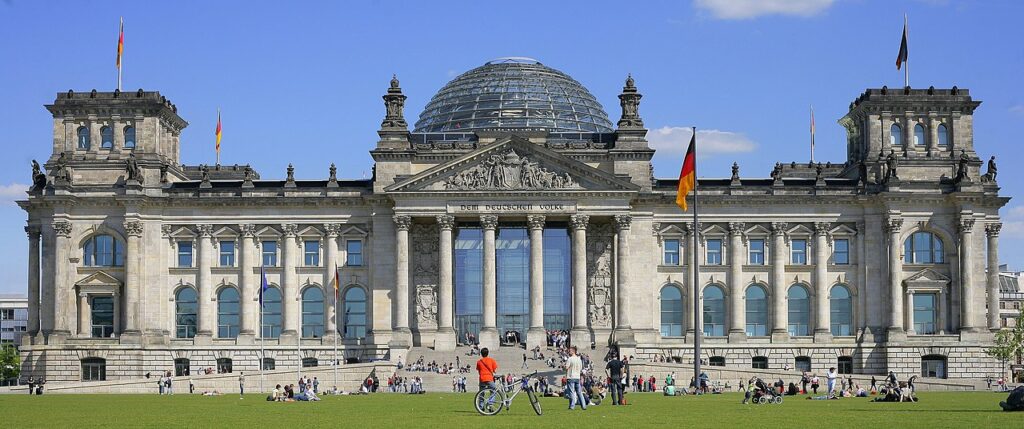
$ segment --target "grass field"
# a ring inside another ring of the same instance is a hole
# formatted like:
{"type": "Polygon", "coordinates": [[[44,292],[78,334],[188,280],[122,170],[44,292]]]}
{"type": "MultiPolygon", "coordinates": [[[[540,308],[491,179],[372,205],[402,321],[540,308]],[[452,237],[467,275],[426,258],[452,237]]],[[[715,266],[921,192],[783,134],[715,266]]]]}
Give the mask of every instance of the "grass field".
{"type": "Polygon", "coordinates": [[[511,411],[491,417],[480,416],[472,409],[472,394],[436,394],[418,395],[390,394],[326,397],[321,402],[269,403],[262,396],[250,395],[241,401],[237,395],[210,397],[178,394],[174,396],[142,395],[0,395],[0,426],[14,428],[43,427],[132,427],[184,427],[207,428],[236,427],[259,428],[263,427],[296,428],[357,427],[396,429],[419,428],[506,428],[576,427],[599,428],[684,427],[761,428],[940,428],[1024,428],[1024,413],[1005,413],[997,405],[1007,395],[985,392],[969,393],[923,392],[919,403],[872,403],[869,398],[816,401],[788,397],[782,405],[739,405],[742,396],[737,393],[696,397],[666,397],[656,394],[630,394],[631,405],[619,407],[604,405],[591,407],[586,411],[567,411],[567,401],[559,398],[543,398],[544,416],[535,416],[525,395],[517,398],[511,411]]]}

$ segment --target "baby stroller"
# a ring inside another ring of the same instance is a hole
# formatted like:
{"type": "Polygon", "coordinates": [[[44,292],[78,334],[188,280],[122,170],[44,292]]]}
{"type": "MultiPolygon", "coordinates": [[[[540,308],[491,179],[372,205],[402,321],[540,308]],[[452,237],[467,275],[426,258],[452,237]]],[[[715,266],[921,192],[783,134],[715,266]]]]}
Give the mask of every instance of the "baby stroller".
{"type": "Polygon", "coordinates": [[[783,400],[783,396],[774,388],[770,385],[766,383],[761,379],[757,377],[755,384],[756,389],[752,398],[752,402],[756,404],[781,404],[783,400]]]}

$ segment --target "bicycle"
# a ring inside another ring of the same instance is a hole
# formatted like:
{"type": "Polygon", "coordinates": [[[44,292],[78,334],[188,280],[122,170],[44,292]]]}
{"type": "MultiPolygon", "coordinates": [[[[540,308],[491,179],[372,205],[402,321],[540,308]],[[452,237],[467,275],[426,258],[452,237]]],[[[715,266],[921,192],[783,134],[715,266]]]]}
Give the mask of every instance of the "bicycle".
{"type": "Polygon", "coordinates": [[[542,415],[542,409],[536,392],[531,385],[530,381],[538,376],[536,370],[533,374],[525,375],[518,379],[513,379],[511,383],[505,383],[505,377],[499,376],[495,376],[499,380],[497,388],[486,387],[475,395],[474,404],[476,409],[481,415],[490,416],[496,415],[501,412],[502,408],[509,410],[512,402],[518,394],[525,391],[537,416],[542,415]]]}

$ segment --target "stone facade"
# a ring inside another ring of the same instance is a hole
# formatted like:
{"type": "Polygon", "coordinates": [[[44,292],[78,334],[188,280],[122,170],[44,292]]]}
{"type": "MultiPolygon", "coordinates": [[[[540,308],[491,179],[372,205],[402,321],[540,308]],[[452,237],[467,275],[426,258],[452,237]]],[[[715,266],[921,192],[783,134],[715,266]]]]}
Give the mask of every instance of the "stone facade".
{"type": "Polygon", "coordinates": [[[552,133],[539,128],[478,128],[449,133],[410,133],[402,112],[405,98],[396,78],[388,88],[372,180],[341,179],[305,180],[264,180],[248,166],[181,166],[178,139],[185,122],[159,92],[62,94],[48,107],[54,118],[53,150],[45,166],[47,181],[19,203],[28,215],[29,257],[30,326],[23,345],[24,373],[56,381],[82,380],[85,359],[104,361],[107,379],[128,378],[173,367],[176,359],[187,359],[189,368],[214,367],[229,358],[233,368],[256,372],[261,358],[274,360],[277,369],[299,366],[303,358],[329,365],[337,348],[340,361],[403,360],[412,346],[452,350],[465,334],[454,322],[456,283],[453,236],[468,225],[481,231],[481,305],[478,338],[483,346],[499,346],[497,234],[504,224],[523,224],[529,231],[529,314],[522,333],[528,346],[543,344],[544,312],[543,231],[556,224],[570,236],[571,320],[565,327],[576,345],[612,346],[639,358],[688,360],[694,343],[694,295],[703,300],[703,356],[746,368],[757,356],[775,370],[806,356],[817,371],[846,358],[860,374],[921,373],[923,357],[941,360],[948,378],[974,378],[997,373],[999,365],[983,353],[1000,318],[985,307],[999,286],[985,270],[997,266],[998,209],[1006,204],[992,174],[984,174],[973,140],[972,117],[978,104],[965,89],[870,89],[857,98],[841,121],[849,133],[847,161],[834,164],[780,163],[769,178],[700,179],[700,224],[674,204],[677,180],[653,178],[650,149],[638,110],[640,95],[631,77],[621,93],[623,116],[613,133],[552,133]],[[135,147],[126,147],[125,127],[134,127],[135,147]],[[695,288],[693,254],[702,262],[695,288]]]}

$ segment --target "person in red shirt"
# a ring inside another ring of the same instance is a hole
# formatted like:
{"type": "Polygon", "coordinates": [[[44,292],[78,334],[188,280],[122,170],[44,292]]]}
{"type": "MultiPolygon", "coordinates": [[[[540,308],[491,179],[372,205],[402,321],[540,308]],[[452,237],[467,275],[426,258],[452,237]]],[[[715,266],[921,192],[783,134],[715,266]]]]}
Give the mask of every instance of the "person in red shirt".
{"type": "Polygon", "coordinates": [[[497,389],[493,379],[498,368],[498,364],[494,359],[489,357],[489,350],[485,347],[480,350],[481,359],[478,360],[476,364],[476,368],[479,374],[479,389],[482,390],[485,388],[489,387],[497,389]]]}

